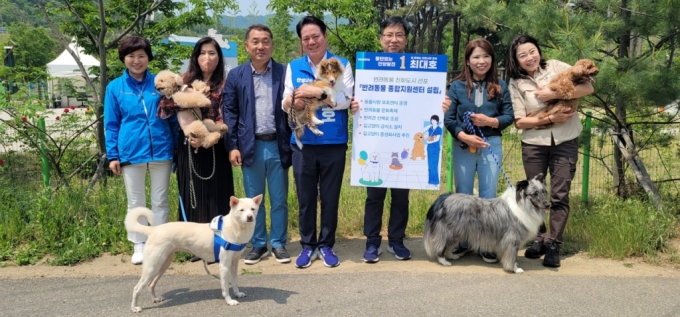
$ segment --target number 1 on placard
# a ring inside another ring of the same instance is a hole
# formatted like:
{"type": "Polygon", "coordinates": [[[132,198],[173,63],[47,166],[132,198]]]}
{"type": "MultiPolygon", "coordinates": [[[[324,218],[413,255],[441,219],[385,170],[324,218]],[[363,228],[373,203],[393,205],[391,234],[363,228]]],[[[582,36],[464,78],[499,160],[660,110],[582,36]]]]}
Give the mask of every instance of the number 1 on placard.
{"type": "Polygon", "coordinates": [[[401,56],[400,58],[401,62],[401,65],[400,69],[405,69],[405,56],[401,56]]]}

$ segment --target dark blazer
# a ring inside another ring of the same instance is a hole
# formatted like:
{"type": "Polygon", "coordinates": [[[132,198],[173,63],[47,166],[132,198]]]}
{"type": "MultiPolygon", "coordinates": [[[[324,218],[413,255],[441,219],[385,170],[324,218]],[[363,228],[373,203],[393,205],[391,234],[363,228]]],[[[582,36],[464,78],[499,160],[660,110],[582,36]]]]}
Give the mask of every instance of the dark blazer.
{"type": "MultiPolygon", "coordinates": [[[[255,98],[251,62],[249,61],[229,71],[223,93],[222,109],[224,122],[228,127],[229,137],[224,139],[227,151],[238,149],[241,155],[243,165],[248,166],[253,164],[255,136],[255,98]]],[[[285,78],[285,66],[276,62],[272,58],[272,93],[276,132],[280,158],[283,168],[288,168],[292,163],[292,155],[290,147],[291,130],[287,120],[287,115],[282,108],[282,102],[285,78]]]]}

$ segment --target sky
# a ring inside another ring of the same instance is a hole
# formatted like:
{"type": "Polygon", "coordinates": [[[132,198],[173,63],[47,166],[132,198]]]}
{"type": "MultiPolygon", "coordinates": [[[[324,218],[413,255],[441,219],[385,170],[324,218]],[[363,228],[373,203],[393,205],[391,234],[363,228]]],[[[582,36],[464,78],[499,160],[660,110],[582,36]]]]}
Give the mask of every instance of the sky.
{"type": "Polygon", "coordinates": [[[259,13],[259,15],[265,15],[269,13],[266,7],[269,3],[269,0],[237,0],[239,7],[240,11],[239,15],[247,15],[249,11],[251,5],[254,1],[257,5],[257,10],[259,13]]]}

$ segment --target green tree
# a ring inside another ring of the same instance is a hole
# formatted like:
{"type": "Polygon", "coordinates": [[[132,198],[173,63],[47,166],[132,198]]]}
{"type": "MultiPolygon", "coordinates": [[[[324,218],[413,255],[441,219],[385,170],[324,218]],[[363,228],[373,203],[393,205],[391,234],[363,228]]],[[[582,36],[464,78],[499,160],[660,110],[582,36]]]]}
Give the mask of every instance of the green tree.
{"type": "Polygon", "coordinates": [[[16,23],[23,23],[35,26],[46,26],[44,19],[36,19],[35,17],[40,15],[40,12],[31,0],[0,0],[0,26],[7,26],[16,23]]]}
{"type": "Polygon", "coordinates": [[[45,69],[47,64],[55,58],[60,50],[57,42],[46,28],[42,27],[34,27],[24,23],[16,23],[9,27],[10,40],[15,43],[13,51],[16,62],[16,66],[31,67],[35,67],[45,69]]]}
{"type": "MultiPolygon", "coordinates": [[[[19,91],[19,96],[25,94],[31,94],[27,87],[28,83],[35,83],[43,82],[47,79],[46,64],[56,57],[58,48],[57,43],[53,38],[49,31],[43,27],[36,27],[23,23],[14,23],[9,28],[9,37],[5,40],[12,48],[12,52],[15,62],[13,67],[7,67],[0,64],[0,76],[9,84],[19,91]]],[[[38,96],[42,96],[42,86],[38,86],[39,90],[38,96]]]]}
{"type": "Polygon", "coordinates": [[[238,6],[234,0],[192,0],[182,1],[160,0],[149,1],[103,0],[94,1],[86,0],[58,0],[47,2],[35,0],[37,6],[59,42],[75,59],[82,73],[86,72],[76,53],[68,48],[72,38],[89,53],[93,54],[100,59],[100,66],[95,72],[98,76],[96,81],[85,76],[89,88],[93,93],[95,111],[97,120],[96,131],[100,163],[91,185],[102,175],[105,161],[105,143],[103,123],[103,98],[109,77],[109,64],[121,63],[114,58],[112,63],[109,58],[115,56],[119,40],[128,35],[136,35],[149,38],[158,54],[150,67],[158,69],[170,66],[163,55],[175,58],[187,57],[173,55],[174,49],[167,49],[178,46],[173,43],[165,44],[161,43],[162,38],[183,28],[215,21],[227,10],[237,10],[238,6]],[[155,15],[162,16],[162,19],[154,20],[155,15]]]}
{"type": "Polygon", "coordinates": [[[273,58],[278,62],[283,63],[287,63],[299,56],[299,47],[297,37],[293,31],[289,30],[289,27],[293,19],[288,10],[279,10],[273,16],[268,19],[267,23],[274,35],[274,40],[273,38],[274,45],[273,58]]]}
{"type": "Polygon", "coordinates": [[[306,13],[323,18],[325,13],[329,19],[325,21],[328,27],[327,32],[329,39],[329,46],[334,53],[352,60],[358,51],[376,51],[381,49],[377,40],[379,28],[376,22],[377,11],[370,0],[323,0],[319,1],[303,0],[271,0],[268,9],[277,12],[291,10],[296,13],[306,13]],[[346,19],[349,23],[340,23],[341,19],[346,19]]]}

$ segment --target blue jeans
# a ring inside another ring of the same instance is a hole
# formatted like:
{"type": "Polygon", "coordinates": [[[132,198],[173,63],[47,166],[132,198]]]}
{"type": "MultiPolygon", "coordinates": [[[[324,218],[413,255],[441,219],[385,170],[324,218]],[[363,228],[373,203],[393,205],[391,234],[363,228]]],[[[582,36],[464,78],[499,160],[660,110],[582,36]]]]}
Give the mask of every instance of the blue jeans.
{"type": "MultiPolygon", "coordinates": [[[[282,168],[277,141],[265,141],[255,140],[254,155],[253,165],[249,166],[242,166],[243,181],[245,192],[247,197],[253,197],[261,194],[265,194],[265,180],[267,185],[270,198],[270,205],[271,229],[271,248],[285,247],[287,240],[288,212],[287,195],[288,197],[288,169],[282,168]]],[[[251,241],[254,247],[267,247],[266,216],[264,198],[258,211],[254,233],[251,241]]]]}
{"type": "Polygon", "coordinates": [[[475,153],[471,153],[469,148],[464,150],[459,146],[462,142],[456,139],[453,149],[455,192],[465,194],[473,194],[475,172],[478,176],[478,185],[479,197],[484,198],[495,198],[497,195],[497,189],[499,173],[499,168],[494,159],[491,152],[496,156],[499,165],[502,163],[502,141],[500,136],[486,138],[491,147],[481,149],[479,147],[475,153]]]}

